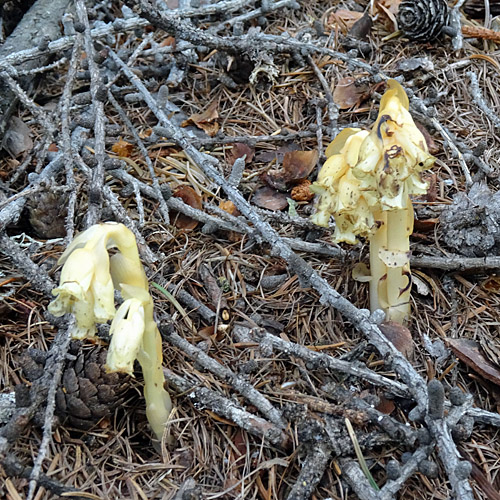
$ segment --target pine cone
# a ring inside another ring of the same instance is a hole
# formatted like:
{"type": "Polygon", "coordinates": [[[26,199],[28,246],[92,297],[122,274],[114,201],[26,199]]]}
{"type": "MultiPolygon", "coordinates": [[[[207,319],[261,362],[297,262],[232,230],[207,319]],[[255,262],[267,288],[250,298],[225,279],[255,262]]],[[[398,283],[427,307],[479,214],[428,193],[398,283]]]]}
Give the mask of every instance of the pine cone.
{"type": "MultiPolygon", "coordinates": [[[[90,349],[83,349],[80,342],[72,342],[69,352],[77,358],[67,362],[62,377],[61,385],[56,394],[56,415],[76,428],[85,430],[91,428],[101,419],[111,414],[114,409],[123,402],[124,395],[129,386],[127,381],[128,376],[116,373],[106,373],[104,367],[106,360],[107,350],[99,346],[94,346],[90,349]]],[[[44,369],[44,354],[36,350],[30,350],[21,357],[21,365],[25,376],[28,380],[33,381],[40,377],[44,369]]]]}
{"type": "Polygon", "coordinates": [[[408,38],[419,41],[429,41],[437,38],[448,23],[448,6],[445,0],[403,0],[400,4],[398,14],[398,23],[399,27],[408,38]]]}
{"type": "Polygon", "coordinates": [[[45,239],[58,238],[66,236],[65,221],[67,210],[68,196],[60,192],[53,192],[48,190],[34,194],[27,203],[27,207],[29,214],[29,221],[37,236],[45,239]]]}

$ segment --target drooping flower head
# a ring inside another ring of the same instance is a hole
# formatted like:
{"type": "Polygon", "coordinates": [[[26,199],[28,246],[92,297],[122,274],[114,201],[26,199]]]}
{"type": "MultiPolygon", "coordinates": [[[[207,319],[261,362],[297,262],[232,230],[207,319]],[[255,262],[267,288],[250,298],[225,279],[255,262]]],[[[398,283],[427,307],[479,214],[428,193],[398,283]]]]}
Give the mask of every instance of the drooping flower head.
{"type": "Polygon", "coordinates": [[[395,80],[388,80],[388,89],[382,97],[378,117],[370,133],[365,139],[359,150],[359,160],[353,170],[353,174],[360,182],[360,188],[367,196],[380,205],[379,209],[384,210],[400,209],[407,208],[408,195],[426,194],[427,184],[421,180],[421,172],[432,167],[435,160],[429,153],[424,136],[416,126],[409,111],[409,100],[401,85],[395,80]]]}
{"type": "Polygon", "coordinates": [[[429,154],[424,136],[416,126],[409,112],[409,103],[407,95],[396,80],[388,80],[388,89],[382,98],[378,117],[370,132],[352,128],[343,129],[326,150],[327,159],[320,171],[316,182],[311,186],[311,190],[320,195],[316,212],[312,218],[313,223],[326,227],[332,214],[335,218],[336,226],[334,241],[355,244],[357,236],[370,237],[380,226],[380,221],[374,219],[374,214],[384,211],[408,208],[409,195],[425,194],[428,186],[421,180],[421,172],[431,167],[435,159],[429,154]]]}
{"type": "Polygon", "coordinates": [[[108,351],[106,367],[110,372],[124,372],[132,375],[134,362],[138,360],[142,367],[145,385],[146,413],[151,426],[157,438],[161,438],[172,407],[170,398],[163,386],[165,380],[162,367],[162,349],[161,338],[154,317],[154,307],[146,275],[140,260],[134,234],[122,224],[109,222],[95,225],[78,235],[63,254],[59,261],[63,265],[59,286],[51,292],[57,297],[49,304],[48,310],[57,317],[71,312],[75,317],[75,326],[70,333],[73,338],[83,339],[94,337],[97,324],[113,319],[110,330],[111,340],[108,351]],[[120,291],[124,301],[116,312],[114,307],[115,291],[120,291]],[[118,250],[110,259],[108,252],[109,248],[118,250]]]}
{"type": "Polygon", "coordinates": [[[75,327],[71,334],[73,338],[80,339],[94,337],[96,330],[96,323],[104,323],[115,316],[114,297],[114,288],[109,269],[109,257],[106,246],[106,236],[94,226],[89,230],[80,234],[68,247],[59,260],[64,265],[61,274],[60,285],[51,292],[57,297],[48,306],[49,312],[56,316],[61,316],[67,313],[73,313],[75,317],[75,327]]]}
{"type": "Polygon", "coordinates": [[[118,372],[132,374],[134,361],[136,360],[142,344],[145,327],[145,316],[143,304],[141,300],[135,298],[131,298],[124,301],[118,310],[110,328],[110,334],[112,338],[108,351],[106,366],[108,372],[118,372]]]}
{"type": "Polygon", "coordinates": [[[374,222],[368,203],[360,189],[360,181],[353,176],[352,170],[358,161],[359,150],[364,139],[368,136],[369,132],[360,129],[348,128],[342,131],[329,146],[326,151],[327,160],[324,164],[319,173],[317,181],[311,186],[311,190],[320,195],[316,213],[312,216],[312,220],[315,224],[327,227],[330,217],[334,214],[336,225],[334,239],[339,242],[343,241],[354,244],[358,235],[366,235],[370,232],[374,222]]]}
{"type": "Polygon", "coordinates": [[[122,224],[110,222],[103,224],[96,224],[78,235],[68,247],[58,261],[63,265],[59,286],[51,292],[57,297],[49,304],[48,310],[57,317],[69,313],[74,313],[76,322],[72,337],[79,339],[94,337],[96,330],[96,323],[104,323],[115,317],[114,290],[119,288],[123,282],[148,290],[148,282],[140,260],[134,235],[122,224]],[[116,247],[118,252],[110,258],[107,251],[116,247]]]}

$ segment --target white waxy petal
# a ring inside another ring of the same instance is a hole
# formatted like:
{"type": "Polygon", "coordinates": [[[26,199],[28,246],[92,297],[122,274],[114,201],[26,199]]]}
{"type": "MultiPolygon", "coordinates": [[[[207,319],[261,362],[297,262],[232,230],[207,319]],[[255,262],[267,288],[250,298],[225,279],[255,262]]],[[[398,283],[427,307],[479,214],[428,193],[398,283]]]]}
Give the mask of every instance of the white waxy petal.
{"type": "Polygon", "coordinates": [[[133,364],[136,359],[142,343],[145,328],[144,309],[140,300],[134,299],[128,299],[120,307],[110,329],[110,333],[112,336],[108,352],[106,367],[108,371],[113,372],[133,373],[133,364]]]}
{"type": "Polygon", "coordinates": [[[94,338],[96,331],[96,319],[94,315],[94,305],[92,296],[89,292],[84,300],[80,300],[73,302],[71,311],[75,317],[75,325],[71,333],[72,338],[77,339],[94,338]]]}

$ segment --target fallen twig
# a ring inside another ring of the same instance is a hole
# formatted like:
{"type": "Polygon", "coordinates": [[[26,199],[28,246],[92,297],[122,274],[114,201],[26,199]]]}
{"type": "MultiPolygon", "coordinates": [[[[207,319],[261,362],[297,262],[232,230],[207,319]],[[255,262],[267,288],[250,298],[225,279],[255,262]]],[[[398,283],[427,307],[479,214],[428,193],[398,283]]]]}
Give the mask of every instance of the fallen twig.
{"type": "Polygon", "coordinates": [[[407,397],[409,393],[408,389],[405,385],[382,376],[363,366],[338,359],[321,352],[315,352],[303,346],[282,339],[262,329],[249,329],[241,325],[235,325],[234,330],[234,334],[243,338],[247,335],[252,340],[264,343],[288,355],[295,356],[300,358],[317,369],[321,368],[341,372],[367,381],[377,386],[382,387],[387,390],[396,395],[407,397]]]}
{"type": "Polygon", "coordinates": [[[52,429],[54,422],[54,415],[56,403],[56,393],[58,389],[71,338],[70,333],[74,325],[74,317],[72,316],[65,329],[60,329],[51,346],[46,366],[49,379],[44,420],[42,440],[38,448],[38,452],[30,475],[29,487],[27,496],[27,500],[32,500],[39,482],[40,475],[43,462],[47,454],[52,436],[52,429]]]}
{"type": "Polygon", "coordinates": [[[249,383],[231,370],[222,365],[178,335],[170,324],[162,324],[159,328],[163,338],[180,349],[186,354],[206,369],[213,373],[229,384],[262,412],[270,421],[281,429],[285,429],[286,425],[280,411],[273,407],[270,402],[249,383]]]}
{"type": "Polygon", "coordinates": [[[302,465],[302,468],[296,481],[287,497],[287,500],[305,500],[309,499],[323,475],[329,463],[332,452],[331,448],[328,443],[323,442],[311,447],[302,465]]]}
{"type": "Polygon", "coordinates": [[[165,376],[168,382],[174,386],[178,391],[182,391],[199,409],[205,408],[212,411],[218,415],[231,420],[237,425],[251,434],[263,438],[273,444],[286,449],[290,443],[290,438],[278,427],[266,420],[245,410],[234,402],[216,392],[205,387],[200,387],[195,385],[184,378],[177,375],[167,369],[164,369],[165,376]]]}
{"type": "Polygon", "coordinates": [[[104,162],[106,158],[105,145],[105,123],[104,106],[103,102],[106,97],[106,93],[102,86],[101,78],[98,66],[95,60],[95,51],[85,4],[83,0],[76,0],[76,8],[78,20],[85,28],[83,34],[85,47],[90,74],[90,90],[92,98],[92,107],[94,119],[95,155],[97,162],[96,166],[92,170],[88,191],[89,195],[88,209],[86,214],[85,227],[89,227],[99,221],[102,209],[102,195],[104,180],[104,162]]]}
{"type": "Polygon", "coordinates": [[[467,76],[470,80],[470,93],[472,97],[473,101],[483,112],[491,121],[493,125],[496,129],[500,129],[500,116],[497,115],[486,102],[482,94],[477,77],[477,75],[472,71],[467,72],[467,76]]]}
{"type": "Polygon", "coordinates": [[[417,256],[411,258],[411,266],[418,268],[430,268],[439,269],[445,271],[465,271],[490,272],[500,268],[500,257],[495,256],[487,257],[465,257],[457,255],[449,255],[444,257],[432,256],[417,256]]]}

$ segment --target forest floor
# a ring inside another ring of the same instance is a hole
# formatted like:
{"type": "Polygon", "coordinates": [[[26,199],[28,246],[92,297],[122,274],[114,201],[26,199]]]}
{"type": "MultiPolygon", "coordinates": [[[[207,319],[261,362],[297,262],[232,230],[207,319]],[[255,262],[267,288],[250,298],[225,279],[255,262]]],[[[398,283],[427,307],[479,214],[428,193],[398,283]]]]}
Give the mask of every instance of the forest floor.
{"type": "MultiPolygon", "coordinates": [[[[500,165],[500,55],[497,18],[486,20],[481,8],[453,11],[455,32],[430,42],[411,41],[396,32],[398,0],[361,1],[227,0],[212,5],[178,0],[169,0],[167,11],[147,2],[77,2],[73,23],[58,10],[49,16],[59,35],[20,52],[0,53],[0,78],[16,106],[5,130],[0,172],[0,497],[11,500],[60,498],[113,499],[415,499],[500,499],[500,276],[500,200],[496,195],[500,165]],[[318,228],[308,220],[315,208],[305,180],[315,181],[329,143],[344,127],[370,128],[389,78],[397,78],[410,96],[410,110],[437,162],[424,175],[430,186],[427,194],[414,198],[415,228],[411,239],[413,282],[410,330],[381,324],[368,314],[368,285],[352,278],[358,262],[368,262],[368,245],[363,241],[353,246],[332,243],[333,228],[318,228]],[[110,341],[106,324],[95,341],[67,346],[67,320],[46,313],[61,268],[56,262],[73,236],[95,222],[120,221],[135,232],[150,285],[163,344],[165,375],[174,406],[162,443],[153,443],[145,414],[141,370],[113,387],[104,374],[97,377],[114,395],[99,401],[109,410],[98,418],[91,399],[85,399],[82,379],[93,355],[110,341]],[[77,402],[63,412],[60,400],[70,401],[69,371],[78,377],[77,402]],[[429,394],[426,384],[438,379],[445,396],[429,394]]],[[[496,16],[499,2],[484,2],[496,16]]]]}

